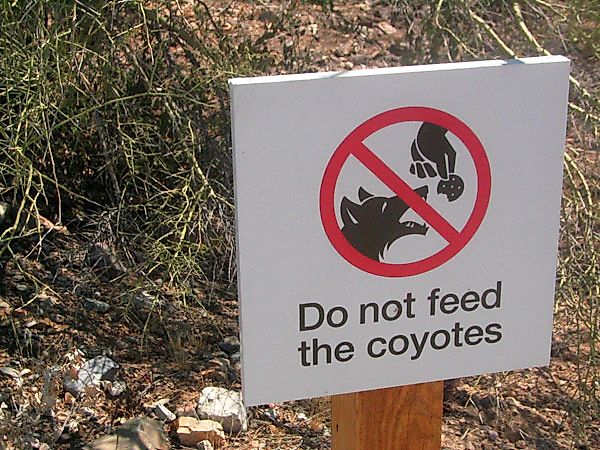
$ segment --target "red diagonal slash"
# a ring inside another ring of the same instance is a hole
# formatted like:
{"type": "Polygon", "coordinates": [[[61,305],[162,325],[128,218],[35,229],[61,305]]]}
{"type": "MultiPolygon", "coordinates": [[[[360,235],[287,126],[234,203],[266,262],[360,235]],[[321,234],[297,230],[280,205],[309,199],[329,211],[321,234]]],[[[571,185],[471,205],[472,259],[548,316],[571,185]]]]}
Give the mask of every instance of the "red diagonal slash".
{"type": "Polygon", "coordinates": [[[354,142],[352,145],[351,154],[355,156],[359,161],[396,194],[425,221],[441,235],[444,239],[450,243],[459,238],[460,233],[442,216],[422,198],[375,154],[361,142],[354,142]]]}

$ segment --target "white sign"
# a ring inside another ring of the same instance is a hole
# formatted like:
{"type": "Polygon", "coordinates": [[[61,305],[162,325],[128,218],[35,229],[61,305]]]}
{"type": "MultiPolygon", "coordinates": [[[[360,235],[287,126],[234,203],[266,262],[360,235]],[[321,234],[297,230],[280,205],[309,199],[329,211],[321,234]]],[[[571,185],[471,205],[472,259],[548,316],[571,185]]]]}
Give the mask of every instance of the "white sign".
{"type": "Polygon", "coordinates": [[[345,72],[266,77],[230,80],[232,111],[237,218],[243,390],[245,402],[250,405],[404,385],[542,365],[549,363],[568,89],[569,60],[558,56],[505,61],[491,61],[345,72]]]}

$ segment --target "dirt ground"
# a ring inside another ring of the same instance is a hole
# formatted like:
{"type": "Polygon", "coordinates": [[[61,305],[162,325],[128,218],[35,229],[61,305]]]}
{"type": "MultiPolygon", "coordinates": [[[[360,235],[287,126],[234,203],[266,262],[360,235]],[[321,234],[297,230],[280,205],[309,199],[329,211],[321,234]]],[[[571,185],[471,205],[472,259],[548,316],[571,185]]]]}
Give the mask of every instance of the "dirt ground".
{"type": "MultiPolygon", "coordinates": [[[[32,447],[36,441],[52,443],[51,448],[77,448],[129,418],[153,414],[153,404],[162,399],[169,399],[169,407],[181,410],[193,405],[204,385],[218,385],[238,390],[240,386],[239,373],[222,374],[213,370],[209,361],[220,352],[218,345],[224,337],[237,334],[237,306],[234,294],[223,289],[192,286],[184,297],[176,294],[160,280],[146,280],[130,273],[113,282],[104,281],[90,268],[87,259],[89,244],[74,236],[57,234],[46,239],[40,249],[26,248],[6,265],[2,286],[3,309],[0,314],[0,367],[15,367],[21,374],[22,382],[6,376],[0,378],[0,397],[4,409],[12,413],[13,423],[0,430],[4,436],[26,438],[32,447]],[[114,399],[104,392],[78,399],[63,391],[62,378],[77,358],[90,358],[101,354],[109,356],[121,366],[118,377],[127,383],[127,391],[114,399]],[[100,299],[111,305],[106,313],[86,309],[82,304],[84,298],[100,299]],[[136,301],[142,292],[153,301],[145,305],[136,301]]],[[[564,310],[557,312],[550,367],[453,380],[447,383],[444,402],[443,449],[539,449],[600,448],[600,431],[596,427],[578,442],[574,440],[575,426],[569,413],[576,390],[576,348],[568,344],[570,334],[576,330],[564,310]]],[[[329,448],[329,401],[325,398],[251,408],[249,432],[229,439],[227,448],[262,449],[329,448]]]]}
{"type": "MultiPolygon", "coordinates": [[[[24,240],[0,273],[0,366],[17,369],[19,378],[0,373],[0,448],[39,448],[76,449],[131,417],[153,414],[153,403],[166,398],[173,410],[182,410],[194,404],[203,386],[216,385],[240,390],[239,373],[234,369],[227,373],[215,369],[208,361],[221,354],[218,345],[225,337],[238,334],[236,287],[225,284],[203,284],[190,280],[186,286],[171,287],[165,280],[148,278],[131,267],[121,274],[99,273],[90,260],[93,243],[88,235],[68,226],[45,234],[43,240],[24,240]],[[126,392],[114,398],[103,392],[77,399],[63,390],[62,377],[77,360],[99,355],[111,356],[121,367],[117,378],[126,382],[126,392]],[[107,312],[98,312],[84,307],[85,298],[106,301],[110,306],[107,312]]],[[[600,419],[587,418],[594,426],[580,429],[573,413],[578,382],[578,348],[573,336],[579,331],[577,321],[565,306],[557,305],[550,367],[545,367],[448,381],[445,392],[442,446],[446,449],[600,449],[600,419]]],[[[293,14],[295,27],[277,31],[266,42],[269,50],[290,62],[286,72],[360,69],[406,64],[408,30],[388,2],[348,2],[331,13],[317,4],[301,3],[293,14]]],[[[330,401],[325,398],[251,408],[249,432],[228,437],[225,449],[327,449],[330,445],[330,401]]],[[[229,33],[247,33],[258,36],[283,13],[280,3],[221,1],[209,3],[214,15],[229,33]]],[[[266,67],[266,73],[282,72],[266,67]]],[[[174,438],[172,448],[181,448],[174,438]]]]}

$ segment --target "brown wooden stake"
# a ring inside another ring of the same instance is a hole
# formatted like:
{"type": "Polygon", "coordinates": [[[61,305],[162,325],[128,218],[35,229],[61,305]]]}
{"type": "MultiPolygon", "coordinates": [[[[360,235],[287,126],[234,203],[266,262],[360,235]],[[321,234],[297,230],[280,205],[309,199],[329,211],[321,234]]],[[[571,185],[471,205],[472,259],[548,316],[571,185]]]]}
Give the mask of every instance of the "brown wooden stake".
{"type": "Polygon", "coordinates": [[[332,396],[332,450],[441,450],[441,437],[443,390],[443,382],[435,382],[332,396]]]}

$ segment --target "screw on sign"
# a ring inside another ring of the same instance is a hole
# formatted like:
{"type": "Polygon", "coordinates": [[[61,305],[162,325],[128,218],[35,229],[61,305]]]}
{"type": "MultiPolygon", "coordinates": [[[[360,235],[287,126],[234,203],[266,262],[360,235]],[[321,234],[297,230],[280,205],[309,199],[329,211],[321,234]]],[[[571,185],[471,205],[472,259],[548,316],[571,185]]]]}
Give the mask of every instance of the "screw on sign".
{"type": "Polygon", "coordinates": [[[491,173],[488,158],[478,137],[465,123],[450,114],[436,109],[424,107],[404,107],[390,110],[372,117],[353,130],[342,142],[334,152],[325,170],[320,191],[320,207],[321,219],[327,236],[338,253],[351,264],[368,273],[386,277],[405,277],[427,272],[447,262],[465,247],[477,231],[486,213],[491,193],[491,173]],[[439,179],[435,194],[446,197],[447,202],[453,202],[460,198],[465,190],[465,182],[459,174],[455,173],[457,153],[447,137],[448,131],[457,137],[464,145],[475,169],[475,187],[476,193],[473,208],[465,224],[461,229],[457,229],[439,212],[428,203],[429,187],[424,185],[414,189],[404,180],[410,179],[439,179]],[[406,173],[398,173],[387,165],[363,142],[375,133],[390,126],[408,122],[420,122],[419,129],[408,151],[412,161],[406,173]],[[335,199],[335,190],[342,170],[350,156],[354,157],[377,178],[397,195],[388,197],[373,195],[361,186],[357,186],[359,203],[353,202],[344,196],[338,205],[335,199]],[[441,249],[423,258],[403,263],[388,263],[381,260],[386,249],[397,240],[408,235],[423,236],[436,231],[447,243],[441,249]],[[421,224],[401,218],[411,209],[426,222],[421,224]],[[338,223],[335,211],[339,208],[342,224],[338,223]]]}

